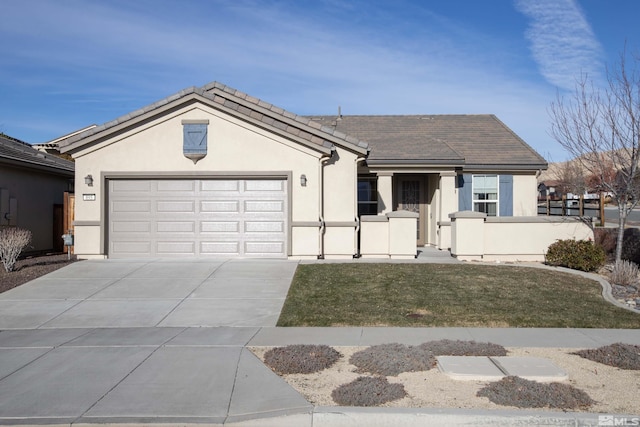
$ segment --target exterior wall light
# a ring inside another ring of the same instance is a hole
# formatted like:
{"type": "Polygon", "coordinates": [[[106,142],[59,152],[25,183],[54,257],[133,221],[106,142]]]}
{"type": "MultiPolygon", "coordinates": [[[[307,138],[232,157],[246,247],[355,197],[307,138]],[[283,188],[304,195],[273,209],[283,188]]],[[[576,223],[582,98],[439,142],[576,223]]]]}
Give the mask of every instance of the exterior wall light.
{"type": "Polygon", "coordinates": [[[307,178],[305,174],[302,174],[300,177],[300,183],[302,187],[306,187],[307,183],[307,178]]]}
{"type": "Polygon", "coordinates": [[[88,174],[84,179],[86,185],[89,186],[93,186],[93,178],[91,174],[88,174]]]}

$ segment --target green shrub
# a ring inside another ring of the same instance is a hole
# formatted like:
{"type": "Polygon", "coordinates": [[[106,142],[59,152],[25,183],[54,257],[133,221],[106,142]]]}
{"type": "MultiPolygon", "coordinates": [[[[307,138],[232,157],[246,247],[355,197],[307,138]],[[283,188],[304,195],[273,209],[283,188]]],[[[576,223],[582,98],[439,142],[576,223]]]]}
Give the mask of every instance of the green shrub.
{"type": "Polygon", "coordinates": [[[592,241],[566,239],[568,240],[559,240],[549,246],[546,256],[546,262],[548,265],[565,267],[577,270],[586,271],[594,271],[603,266],[605,261],[605,253],[602,247],[593,243],[592,241]]]}

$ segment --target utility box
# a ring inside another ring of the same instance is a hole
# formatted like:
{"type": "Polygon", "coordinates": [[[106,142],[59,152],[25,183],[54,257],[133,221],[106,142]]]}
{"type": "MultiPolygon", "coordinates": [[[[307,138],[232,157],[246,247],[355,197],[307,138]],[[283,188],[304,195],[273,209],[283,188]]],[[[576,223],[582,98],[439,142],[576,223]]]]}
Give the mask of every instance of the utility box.
{"type": "Polygon", "coordinates": [[[67,234],[63,234],[62,237],[64,246],[73,246],[73,234],[69,234],[71,233],[67,234]]]}

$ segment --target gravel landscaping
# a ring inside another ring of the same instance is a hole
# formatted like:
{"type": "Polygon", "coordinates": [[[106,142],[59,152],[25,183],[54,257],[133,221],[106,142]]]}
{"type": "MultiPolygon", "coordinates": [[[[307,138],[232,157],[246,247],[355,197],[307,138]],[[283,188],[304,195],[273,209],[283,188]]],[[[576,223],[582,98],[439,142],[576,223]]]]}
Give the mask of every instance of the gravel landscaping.
{"type": "Polygon", "coordinates": [[[74,255],[69,260],[67,254],[56,254],[50,255],[28,257],[18,260],[14,271],[7,273],[5,269],[0,267],[0,293],[4,292],[8,290],[56,270],[77,261],[74,255]]]}

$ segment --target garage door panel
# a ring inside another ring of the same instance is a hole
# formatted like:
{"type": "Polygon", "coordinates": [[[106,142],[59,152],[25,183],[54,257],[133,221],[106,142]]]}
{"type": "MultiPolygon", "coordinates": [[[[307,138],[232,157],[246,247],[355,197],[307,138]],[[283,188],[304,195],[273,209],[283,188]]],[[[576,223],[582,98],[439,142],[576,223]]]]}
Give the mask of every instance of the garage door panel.
{"type": "Polygon", "coordinates": [[[195,242],[191,241],[158,241],[156,246],[157,254],[162,255],[167,255],[171,254],[180,255],[195,255],[195,242]]]}
{"type": "Polygon", "coordinates": [[[151,229],[151,223],[148,221],[113,221],[112,224],[112,231],[116,233],[128,233],[132,232],[145,233],[149,233],[151,229]]]}
{"type": "Polygon", "coordinates": [[[196,229],[196,225],[195,221],[181,221],[183,222],[175,221],[158,221],[156,224],[156,231],[159,233],[194,233],[196,229]]]}
{"type": "Polygon", "coordinates": [[[200,188],[202,192],[236,192],[236,193],[240,191],[240,182],[237,180],[204,180],[200,182],[200,188]]]}
{"type": "Polygon", "coordinates": [[[196,182],[191,180],[158,180],[156,186],[158,193],[178,193],[178,195],[184,195],[185,192],[190,193],[194,193],[196,188],[196,182]]]}
{"type": "Polygon", "coordinates": [[[201,221],[201,232],[206,233],[238,233],[240,230],[240,221],[201,221]]]}
{"type": "Polygon", "coordinates": [[[113,251],[119,254],[134,255],[148,255],[151,250],[151,243],[147,241],[119,241],[113,243],[112,246],[113,251]]]}
{"type": "Polygon", "coordinates": [[[120,180],[116,181],[111,181],[111,190],[118,193],[131,192],[140,192],[147,193],[151,191],[153,183],[147,180],[120,180]]]}
{"type": "Polygon", "coordinates": [[[147,201],[135,201],[117,200],[112,202],[112,211],[117,213],[118,212],[131,212],[150,213],[152,204],[147,201]]]}
{"type": "Polygon", "coordinates": [[[284,202],[275,200],[263,200],[259,201],[253,200],[245,201],[244,206],[244,211],[250,213],[255,212],[259,213],[266,212],[271,212],[284,213],[284,202]]]}
{"type": "Polygon", "coordinates": [[[201,202],[200,212],[225,213],[240,213],[240,205],[238,201],[234,200],[232,201],[205,201],[201,202]]]}
{"type": "Polygon", "coordinates": [[[285,180],[242,180],[188,179],[182,180],[109,180],[109,257],[180,255],[245,256],[285,256],[287,237],[287,186],[285,180]]]}
{"type": "Polygon", "coordinates": [[[209,241],[205,242],[201,242],[200,246],[201,248],[201,254],[206,255],[235,256],[240,255],[240,245],[238,241],[209,241]]]}
{"type": "Polygon", "coordinates": [[[249,192],[253,191],[260,192],[273,192],[271,191],[283,192],[285,187],[284,186],[285,181],[279,180],[245,180],[244,183],[244,188],[245,192],[249,192]]]}
{"type": "Polygon", "coordinates": [[[277,232],[284,232],[284,221],[245,221],[245,232],[250,233],[254,232],[259,233],[270,232],[268,233],[277,232]]]}
{"type": "Polygon", "coordinates": [[[195,201],[172,201],[162,200],[157,202],[156,206],[157,212],[188,213],[195,213],[195,201]]]}
{"type": "Polygon", "coordinates": [[[259,255],[274,255],[282,253],[284,249],[284,243],[279,241],[271,242],[266,242],[256,241],[258,242],[246,241],[245,244],[245,254],[250,255],[258,256],[259,255]]]}

